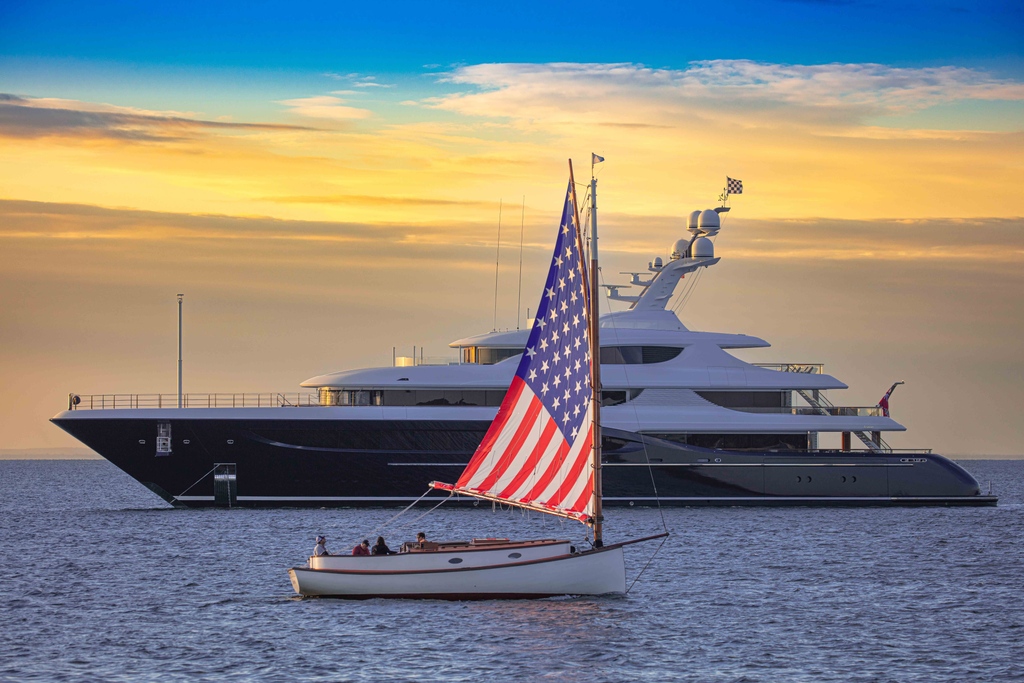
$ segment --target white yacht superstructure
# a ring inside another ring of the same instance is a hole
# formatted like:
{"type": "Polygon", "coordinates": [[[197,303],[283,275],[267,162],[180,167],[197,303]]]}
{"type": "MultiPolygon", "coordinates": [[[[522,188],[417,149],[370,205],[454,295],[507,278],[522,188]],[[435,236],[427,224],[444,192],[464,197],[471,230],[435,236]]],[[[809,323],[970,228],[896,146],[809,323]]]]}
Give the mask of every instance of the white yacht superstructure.
{"type": "MultiPolygon", "coordinates": [[[[816,448],[819,432],[834,432],[857,437],[860,446],[879,453],[888,449],[880,433],[906,430],[877,407],[835,407],[826,401],[823,391],[848,388],[840,381],[824,373],[818,364],[755,365],[738,359],[727,350],[770,347],[767,341],[749,335],[690,331],[667,306],[683,277],[719,263],[710,238],[720,230],[719,214],[713,210],[692,213],[688,222],[693,238],[676,242],[666,263],[659,258],[648,265],[649,280],[634,272],[632,283],[643,288],[635,297],[619,294],[619,286],[609,285],[611,300],[631,302],[628,310],[606,314],[601,318],[604,424],[610,428],[652,435],[682,443],[730,449],[816,448]]],[[[459,352],[458,364],[364,369],[331,373],[306,380],[301,386],[318,390],[320,404],[381,407],[380,417],[411,417],[412,408],[449,406],[452,419],[468,416],[468,407],[481,407],[473,419],[491,419],[517,365],[530,330],[493,331],[453,341],[448,345],[459,352]]]]}

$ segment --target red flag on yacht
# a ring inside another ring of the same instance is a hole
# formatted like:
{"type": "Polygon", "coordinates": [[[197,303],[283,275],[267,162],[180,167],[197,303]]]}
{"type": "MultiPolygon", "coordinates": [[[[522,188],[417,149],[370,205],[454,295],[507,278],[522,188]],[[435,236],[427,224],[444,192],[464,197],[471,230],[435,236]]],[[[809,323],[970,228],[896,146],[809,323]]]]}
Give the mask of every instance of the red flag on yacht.
{"type": "Polygon", "coordinates": [[[883,414],[886,417],[890,417],[889,408],[889,398],[897,386],[904,383],[902,380],[894,383],[881,399],[877,405],[882,408],[883,414]]]}
{"type": "Polygon", "coordinates": [[[590,346],[587,328],[589,301],[573,185],[570,179],[547,282],[525,350],[511,385],[493,423],[455,485],[432,482],[432,487],[538,510],[587,522],[593,513],[593,472],[589,465],[593,447],[592,392],[590,381],[590,346]]]}

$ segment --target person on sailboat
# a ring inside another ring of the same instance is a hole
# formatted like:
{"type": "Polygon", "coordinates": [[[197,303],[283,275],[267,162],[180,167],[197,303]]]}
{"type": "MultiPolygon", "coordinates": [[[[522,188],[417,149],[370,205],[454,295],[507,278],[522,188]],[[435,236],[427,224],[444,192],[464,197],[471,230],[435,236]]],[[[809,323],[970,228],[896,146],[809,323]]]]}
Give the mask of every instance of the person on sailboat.
{"type": "Polygon", "coordinates": [[[383,537],[379,536],[376,543],[371,550],[371,555],[386,555],[397,554],[387,546],[383,537]]]}
{"type": "Polygon", "coordinates": [[[329,556],[330,554],[325,546],[326,538],[319,534],[316,538],[316,544],[313,553],[313,555],[318,557],[323,556],[329,556]]]}
{"type": "Polygon", "coordinates": [[[368,539],[364,539],[361,543],[353,547],[351,555],[355,556],[370,556],[370,545],[368,539]]]}
{"type": "Polygon", "coordinates": [[[426,542],[426,536],[425,532],[418,532],[416,540],[417,546],[422,549],[426,542]]]}

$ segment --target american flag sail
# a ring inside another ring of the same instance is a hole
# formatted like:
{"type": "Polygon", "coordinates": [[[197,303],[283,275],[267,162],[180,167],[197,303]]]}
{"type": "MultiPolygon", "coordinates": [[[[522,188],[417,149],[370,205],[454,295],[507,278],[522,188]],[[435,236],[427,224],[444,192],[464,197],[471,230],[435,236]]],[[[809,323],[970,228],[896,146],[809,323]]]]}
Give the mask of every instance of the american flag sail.
{"type": "Polygon", "coordinates": [[[592,458],[593,436],[593,395],[590,370],[591,357],[588,330],[589,300],[573,182],[570,178],[548,277],[530,336],[514,379],[486,435],[455,485],[432,482],[433,487],[458,493],[508,503],[588,522],[594,511],[592,458]]]}

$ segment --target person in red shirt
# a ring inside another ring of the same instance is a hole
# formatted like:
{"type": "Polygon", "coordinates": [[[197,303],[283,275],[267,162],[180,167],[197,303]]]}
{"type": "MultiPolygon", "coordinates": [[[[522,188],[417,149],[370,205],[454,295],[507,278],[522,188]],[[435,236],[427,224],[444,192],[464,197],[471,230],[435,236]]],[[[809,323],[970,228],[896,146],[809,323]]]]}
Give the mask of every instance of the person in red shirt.
{"type": "Polygon", "coordinates": [[[352,549],[352,556],[370,556],[370,546],[369,541],[370,540],[366,539],[352,549]]]}

